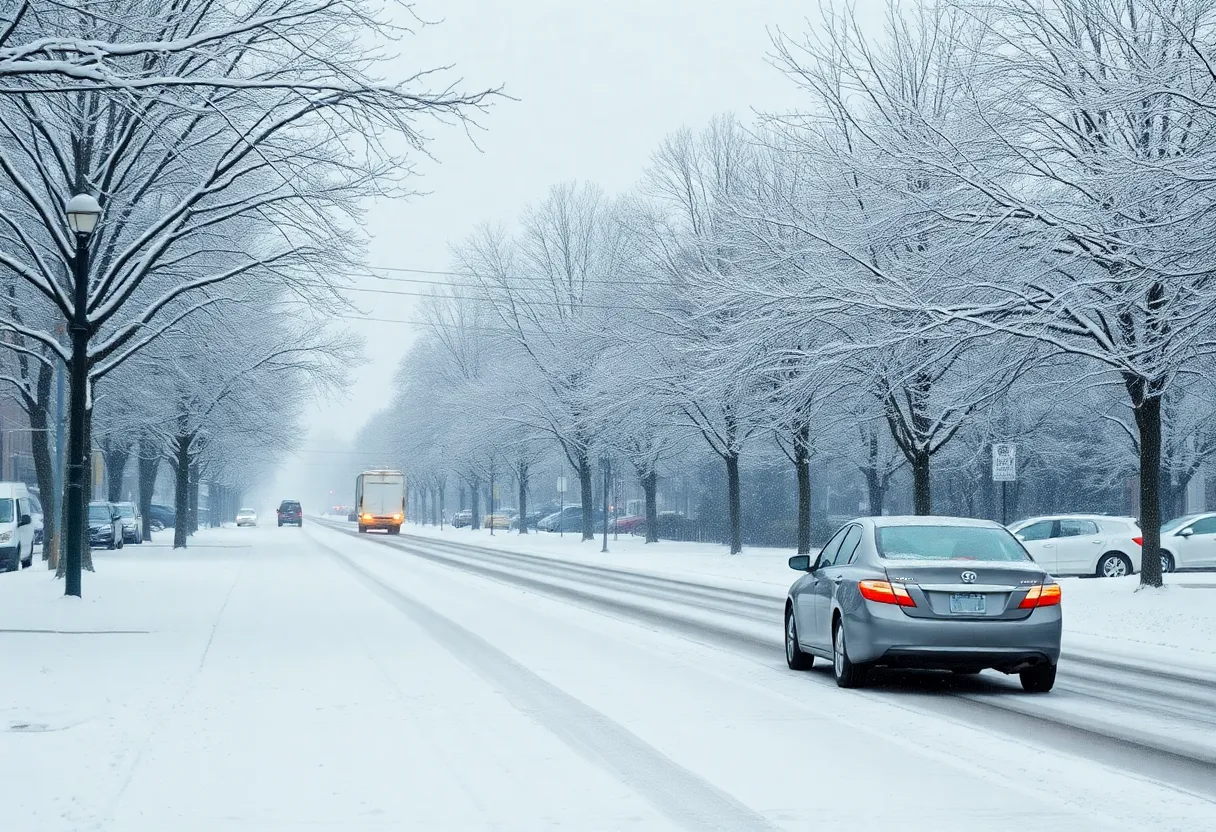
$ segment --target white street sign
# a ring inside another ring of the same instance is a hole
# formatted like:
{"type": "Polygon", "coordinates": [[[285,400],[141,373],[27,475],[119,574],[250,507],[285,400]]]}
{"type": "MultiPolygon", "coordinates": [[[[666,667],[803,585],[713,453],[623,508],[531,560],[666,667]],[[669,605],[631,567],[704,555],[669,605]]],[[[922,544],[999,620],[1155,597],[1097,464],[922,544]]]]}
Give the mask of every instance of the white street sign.
{"type": "Polygon", "coordinates": [[[992,478],[994,482],[1012,482],[1017,480],[1017,460],[1016,445],[1005,443],[994,443],[992,447],[992,478]]]}
{"type": "Polygon", "coordinates": [[[567,489],[567,479],[563,476],[559,476],[557,479],[557,486],[556,490],[560,493],[565,493],[567,489]]]}

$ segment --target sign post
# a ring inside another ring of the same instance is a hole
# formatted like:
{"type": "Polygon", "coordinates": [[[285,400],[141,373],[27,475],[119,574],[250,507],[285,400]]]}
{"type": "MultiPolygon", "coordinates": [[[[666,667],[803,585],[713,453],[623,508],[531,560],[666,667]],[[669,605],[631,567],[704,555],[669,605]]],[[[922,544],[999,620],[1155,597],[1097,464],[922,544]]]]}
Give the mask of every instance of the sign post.
{"type": "Polygon", "coordinates": [[[557,479],[557,490],[559,493],[559,503],[560,507],[559,514],[559,536],[564,536],[564,495],[566,491],[567,480],[565,476],[559,476],[557,479]]]}
{"type": "Polygon", "coordinates": [[[1007,487],[1009,482],[1017,482],[1017,450],[1016,445],[1008,443],[994,443],[992,447],[992,481],[1001,483],[1001,503],[1002,525],[1008,525],[1007,496],[1007,487]]]}

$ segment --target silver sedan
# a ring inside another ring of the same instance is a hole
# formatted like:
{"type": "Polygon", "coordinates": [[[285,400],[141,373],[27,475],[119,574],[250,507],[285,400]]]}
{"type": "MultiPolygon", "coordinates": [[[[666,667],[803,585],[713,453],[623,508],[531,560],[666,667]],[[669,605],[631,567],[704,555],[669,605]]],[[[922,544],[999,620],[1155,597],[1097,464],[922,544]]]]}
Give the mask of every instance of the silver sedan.
{"type": "Polygon", "coordinates": [[[1053,688],[1060,651],[1062,622],[1060,586],[1032,560],[1017,539],[1001,525],[989,521],[941,517],[878,517],[857,519],[845,525],[827,543],[813,563],[808,555],[790,558],[789,567],[805,573],[790,587],[785,608],[786,661],[791,669],[809,669],[816,656],[831,660],[837,683],[844,688],[864,685],[871,667],[935,669],[974,674],[990,667],[1007,674],[1018,673],[1025,691],[1046,692],[1053,688]]]}

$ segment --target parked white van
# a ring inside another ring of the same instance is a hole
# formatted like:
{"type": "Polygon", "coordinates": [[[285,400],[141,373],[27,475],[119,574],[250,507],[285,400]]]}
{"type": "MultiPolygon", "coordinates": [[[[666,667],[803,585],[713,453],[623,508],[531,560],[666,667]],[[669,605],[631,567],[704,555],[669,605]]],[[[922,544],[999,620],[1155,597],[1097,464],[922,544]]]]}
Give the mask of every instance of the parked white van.
{"type": "Polygon", "coordinates": [[[0,571],[14,571],[32,566],[34,542],[34,525],[32,521],[32,506],[31,495],[24,483],[0,482],[0,571]]]}

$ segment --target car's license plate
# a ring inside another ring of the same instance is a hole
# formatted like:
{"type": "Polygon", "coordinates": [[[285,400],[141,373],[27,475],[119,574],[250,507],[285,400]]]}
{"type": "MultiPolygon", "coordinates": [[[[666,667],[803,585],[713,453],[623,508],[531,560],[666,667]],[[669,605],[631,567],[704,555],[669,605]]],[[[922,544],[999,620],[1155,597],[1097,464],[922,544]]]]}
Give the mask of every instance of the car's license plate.
{"type": "Polygon", "coordinates": [[[950,594],[950,613],[955,614],[986,614],[986,597],[981,594],[950,594]]]}

